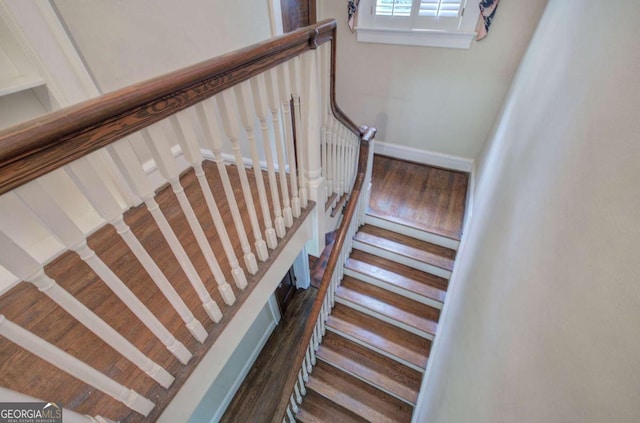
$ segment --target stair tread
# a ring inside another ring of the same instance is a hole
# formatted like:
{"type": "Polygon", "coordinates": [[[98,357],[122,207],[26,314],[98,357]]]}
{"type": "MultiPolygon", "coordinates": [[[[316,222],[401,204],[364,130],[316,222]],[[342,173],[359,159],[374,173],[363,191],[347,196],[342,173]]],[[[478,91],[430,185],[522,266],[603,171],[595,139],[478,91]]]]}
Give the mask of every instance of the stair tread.
{"type": "Polygon", "coordinates": [[[431,341],[348,307],[341,304],[336,304],[327,321],[327,326],[350,336],[362,342],[424,369],[426,365],[431,346],[431,341]]]}
{"type": "Polygon", "coordinates": [[[410,422],[413,410],[412,406],[324,362],[319,361],[310,375],[307,388],[360,416],[368,421],[381,423],[392,422],[410,422]]]}
{"type": "Polygon", "coordinates": [[[363,307],[390,318],[431,334],[435,335],[440,312],[439,310],[399,295],[348,276],[345,276],[341,284],[336,291],[336,296],[359,305],[363,307]]]}
{"type": "Polygon", "coordinates": [[[327,332],[316,354],[321,359],[371,384],[408,402],[415,404],[419,392],[422,374],[417,371],[331,332],[327,332]]]}
{"type": "Polygon", "coordinates": [[[372,246],[434,266],[448,271],[452,271],[456,252],[454,250],[447,248],[371,225],[363,225],[355,236],[355,240],[372,246]]]}
{"type": "Polygon", "coordinates": [[[352,423],[364,423],[368,422],[354,413],[335,403],[309,390],[305,396],[297,414],[296,419],[304,423],[322,423],[329,422],[352,423]]]}
{"type": "Polygon", "coordinates": [[[346,268],[371,277],[427,298],[443,303],[446,295],[447,283],[446,279],[403,265],[384,258],[380,257],[355,249],[354,248],[346,264],[346,268]]]}

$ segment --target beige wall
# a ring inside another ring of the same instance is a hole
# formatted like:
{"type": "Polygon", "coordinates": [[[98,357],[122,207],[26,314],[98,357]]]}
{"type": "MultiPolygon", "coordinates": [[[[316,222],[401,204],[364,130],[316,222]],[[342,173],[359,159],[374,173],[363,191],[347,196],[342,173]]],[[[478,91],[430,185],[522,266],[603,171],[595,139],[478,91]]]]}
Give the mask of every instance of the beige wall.
{"type": "Polygon", "coordinates": [[[418,421],[438,423],[477,422],[582,422],[640,422],[640,298],[638,245],[640,237],[640,119],[640,53],[636,41],[640,3],[635,0],[621,0],[610,8],[595,0],[551,0],[528,51],[482,161],[475,210],[456,269],[445,320],[432,357],[428,388],[418,421]]]}
{"type": "Polygon", "coordinates": [[[268,2],[263,0],[228,1],[220,0],[65,0],[54,0],[54,3],[101,90],[107,92],[216,56],[270,37],[270,27],[268,2]]]}
{"type": "Polygon", "coordinates": [[[469,158],[476,158],[491,128],[513,76],[547,0],[505,1],[501,3],[496,20],[489,36],[481,42],[474,42],[469,50],[401,46],[357,42],[346,26],[346,0],[318,0],[319,16],[337,18],[339,23],[338,73],[337,77],[338,101],[347,114],[358,124],[375,125],[379,131],[376,138],[385,142],[469,158]]]}

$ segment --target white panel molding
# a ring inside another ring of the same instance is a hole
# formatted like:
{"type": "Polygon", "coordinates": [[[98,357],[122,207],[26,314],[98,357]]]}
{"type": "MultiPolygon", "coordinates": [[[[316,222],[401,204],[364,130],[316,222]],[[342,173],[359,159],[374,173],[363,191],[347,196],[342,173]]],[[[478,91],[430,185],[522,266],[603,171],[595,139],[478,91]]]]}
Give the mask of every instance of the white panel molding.
{"type": "Polygon", "coordinates": [[[447,169],[465,172],[472,172],[474,165],[473,159],[420,149],[376,140],[374,147],[374,153],[377,154],[405,160],[413,162],[435,166],[447,169]]]}
{"type": "Polygon", "coordinates": [[[220,336],[213,347],[208,351],[191,375],[159,418],[158,423],[183,421],[185,416],[191,415],[198,405],[211,385],[235,350],[249,328],[265,305],[280,282],[313,233],[313,221],[310,213],[267,271],[220,336]]]}

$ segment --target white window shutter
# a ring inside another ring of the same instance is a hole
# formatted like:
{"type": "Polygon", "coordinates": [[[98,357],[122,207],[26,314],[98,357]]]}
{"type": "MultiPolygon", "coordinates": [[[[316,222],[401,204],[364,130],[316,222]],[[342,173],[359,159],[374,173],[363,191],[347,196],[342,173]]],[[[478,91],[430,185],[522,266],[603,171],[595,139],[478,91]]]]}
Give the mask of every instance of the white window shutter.
{"type": "Polygon", "coordinates": [[[413,0],[376,0],[376,7],[375,16],[396,16],[407,17],[411,16],[413,0]]]}
{"type": "Polygon", "coordinates": [[[418,16],[425,17],[455,17],[459,16],[461,7],[462,0],[421,0],[419,10],[418,16]]]}

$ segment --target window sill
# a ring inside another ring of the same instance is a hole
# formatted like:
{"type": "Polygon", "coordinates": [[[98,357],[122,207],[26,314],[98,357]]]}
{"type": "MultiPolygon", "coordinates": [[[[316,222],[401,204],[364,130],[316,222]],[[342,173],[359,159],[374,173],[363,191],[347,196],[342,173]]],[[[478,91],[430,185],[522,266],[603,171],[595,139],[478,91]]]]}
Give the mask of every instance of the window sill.
{"type": "Polygon", "coordinates": [[[402,45],[465,49],[469,49],[472,41],[476,36],[475,32],[450,31],[438,30],[417,30],[368,28],[356,27],[357,41],[364,42],[402,45]]]}

